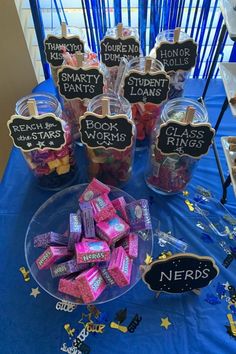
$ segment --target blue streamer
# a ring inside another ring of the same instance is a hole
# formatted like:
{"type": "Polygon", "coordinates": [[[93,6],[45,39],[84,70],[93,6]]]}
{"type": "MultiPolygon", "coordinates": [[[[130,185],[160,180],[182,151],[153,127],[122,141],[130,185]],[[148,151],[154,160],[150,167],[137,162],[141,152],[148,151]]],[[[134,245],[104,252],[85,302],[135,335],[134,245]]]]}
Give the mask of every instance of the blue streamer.
{"type": "Polygon", "coordinates": [[[154,45],[155,43],[155,36],[156,38],[155,31],[155,17],[158,17],[158,12],[156,12],[155,5],[156,5],[156,1],[152,1],[151,3],[150,10],[150,28],[149,45],[149,52],[154,45]]]}
{"type": "Polygon", "coordinates": [[[122,19],[121,6],[121,0],[114,0],[114,11],[115,21],[115,25],[116,27],[118,23],[122,23],[122,19]]]}
{"type": "Polygon", "coordinates": [[[97,48],[99,48],[100,37],[101,38],[103,37],[102,28],[101,16],[99,16],[98,11],[98,5],[97,0],[90,0],[91,2],[91,6],[93,18],[94,28],[97,44],[97,48]]]}
{"type": "Polygon", "coordinates": [[[92,43],[91,45],[90,33],[87,20],[87,16],[84,4],[84,0],[81,0],[82,7],[84,18],[85,23],[85,27],[87,38],[88,44],[91,49],[92,43]]]}
{"type": "Polygon", "coordinates": [[[190,17],[192,9],[192,6],[193,0],[190,0],[188,11],[186,23],[185,28],[185,32],[187,32],[189,24],[190,17]]]}
{"type": "Polygon", "coordinates": [[[60,13],[59,6],[58,8],[57,0],[54,0],[54,2],[55,8],[59,19],[60,25],[62,23],[62,19],[60,13]]]}
{"type": "Polygon", "coordinates": [[[110,29],[111,26],[110,11],[109,1],[110,0],[107,0],[107,4],[108,18],[108,25],[110,29]]]}
{"type": "Polygon", "coordinates": [[[60,1],[60,4],[63,15],[65,23],[68,25],[67,17],[66,16],[62,2],[62,0],[58,0],[60,1]]]}
{"type": "Polygon", "coordinates": [[[107,22],[106,13],[105,0],[101,0],[100,7],[101,14],[103,21],[103,37],[104,37],[107,30],[107,22]]]}
{"type": "Polygon", "coordinates": [[[194,31],[196,22],[197,15],[199,7],[199,4],[200,0],[197,0],[196,6],[195,10],[194,15],[192,26],[190,37],[193,38],[194,31]]]}
{"type": "Polygon", "coordinates": [[[179,6],[177,18],[176,25],[176,27],[181,27],[182,20],[183,16],[185,1],[186,0],[181,0],[181,2],[179,6]]]}
{"type": "Polygon", "coordinates": [[[232,48],[230,57],[229,62],[235,62],[236,60],[236,42],[234,42],[233,48],[232,48]]]}
{"type": "Polygon", "coordinates": [[[94,34],[93,28],[92,19],[90,11],[90,6],[89,1],[86,0],[85,3],[86,12],[89,26],[90,31],[91,43],[92,51],[95,52],[96,52],[96,46],[94,34]]]}
{"type": "Polygon", "coordinates": [[[147,20],[147,16],[148,0],[139,0],[139,20],[140,20],[139,24],[139,28],[141,47],[144,55],[146,55],[146,32],[147,20]]]}
{"type": "Polygon", "coordinates": [[[131,9],[130,4],[131,6],[130,1],[131,0],[127,0],[127,4],[128,18],[128,26],[131,27],[131,9]]]}

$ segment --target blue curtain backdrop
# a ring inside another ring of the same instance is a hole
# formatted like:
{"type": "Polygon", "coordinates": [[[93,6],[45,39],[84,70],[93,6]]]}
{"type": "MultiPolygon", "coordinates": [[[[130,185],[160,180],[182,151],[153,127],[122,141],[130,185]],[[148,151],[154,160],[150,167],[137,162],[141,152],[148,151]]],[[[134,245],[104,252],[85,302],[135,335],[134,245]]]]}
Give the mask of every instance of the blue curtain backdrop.
{"type": "MultiPolygon", "coordinates": [[[[156,37],[158,33],[164,30],[179,27],[190,35],[199,45],[199,53],[193,76],[196,78],[200,77],[205,78],[208,76],[223,21],[223,18],[219,10],[218,0],[72,0],[51,0],[51,5],[49,11],[51,11],[51,28],[54,29],[54,23],[66,22],[69,26],[70,24],[64,8],[71,3],[74,9],[77,3],[83,17],[83,25],[86,32],[88,44],[94,52],[99,53],[99,43],[105,34],[108,28],[117,24],[123,21],[124,26],[138,27],[142,50],[144,55],[148,54],[150,49],[154,46],[156,37]],[[138,8],[137,12],[132,11],[138,8]]],[[[49,78],[49,70],[45,59],[45,55],[43,49],[43,41],[45,37],[45,26],[42,14],[42,8],[45,4],[45,0],[29,0],[36,31],[45,77],[49,78]]],[[[231,51],[228,56],[230,61],[235,61],[236,57],[236,45],[228,44],[226,49],[231,51]]],[[[219,57],[219,61],[224,60],[225,47],[228,39],[226,34],[221,47],[221,53],[219,57]]],[[[81,18],[78,18],[78,26],[80,26],[81,18]]],[[[217,76],[217,68],[214,75],[217,76]]]]}

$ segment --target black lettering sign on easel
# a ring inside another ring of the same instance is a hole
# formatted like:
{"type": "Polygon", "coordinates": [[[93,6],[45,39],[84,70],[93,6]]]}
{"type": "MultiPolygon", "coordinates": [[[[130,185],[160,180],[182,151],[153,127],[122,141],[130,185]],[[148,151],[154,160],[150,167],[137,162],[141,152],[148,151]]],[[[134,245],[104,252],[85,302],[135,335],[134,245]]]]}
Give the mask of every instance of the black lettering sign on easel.
{"type": "Polygon", "coordinates": [[[155,261],[148,265],[142,276],[143,281],[148,285],[149,289],[157,292],[178,293],[199,289],[208,285],[218,274],[219,270],[214,261],[211,257],[200,257],[194,254],[177,254],[164,259],[155,261]]]}
{"type": "Polygon", "coordinates": [[[140,102],[144,103],[151,102],[149,103],[159,104],[166,100],[169,89],[169,76],[167,76],[165,72],[152,73],[152,72],[143,73],[136,71],[132,71],[125,77],[124,84],[124,97],[131,103],[136,103],[140,102]]]}
{"type": "Polygon", "coordinates": [[[66,49],[69,53],[73,54],[78,51],[82,53],[84,52],[84,42],[77,36],[66,37],[61,37],[50,35],[49,35],[44,42],[44,49],[46,56],[47,62],[53,66],[53,67],[57,67],[62,65],[63,61],[64,61],[61,48],[62,46],[66,48],[66,49]]]}
{"type": "Polygon", "coordinates": [[[187,71],[194,67],[195,65],[197,54],[197,44],[191,38],[182,42],[161,42],[159,46],[156,49],[156,58],[163,63],[166,72],[182,70],[187,71]]]}
{"type": "Polygon", "coordinates": [[[15,146],[19,148],[24,151],[29,151],[48,148],[55,150],[60,149],[65,143],[65,133],[62,125],[63,121],[52,114],[45,114],[40,116],[32,117],[25,117],[17,115],[13,115],[8,122],[8,128],[12,139],[15,146]]]}
{"type": "Polygon", "coordinates": [[[61,95],[67,99],[73,99],[78,98],[82,100],[85,99],[91,99],[94,97],[103,93],[103,74],[99,69],[95,68],[80,68],[64,67],[58,71],[58,84],[59,90],[61,95]]]}
{"type": "Polygon", "coordinates": [[[81,140],[87,147],[92,148],[100,148],[121,150],[125,150],[133,144],[134,128],[133,124],[126,115],[102,116],[95,114],[96,113],[87,112],[84,116],[80,118],[80,126],[81,140]]]}
{"type": "Polygon", "coordinates": [[[190,156],[194,158],[198,158],[207,153],[211,144],[212,144],[215,131],[209,124],[205,123],[184,123],[173,121],[169,121],[166,123],[162,124],[160,130],[159,135],[157,138],[156,147],[164,154],[177,154],[181,156],[184,155],[190,156]]]}
{"type": "Polygon", "coordinates": [[[127,58],[125,59],[130,60],[135,57],[139,57],[140,53],[140,45],[136,38],[131,36],[130,37],[120,38],[114,38],[107,36],[102,40],[100,44],[101,50],[101,61],[108,67],[118,66],[122,57],[127,58]]]}

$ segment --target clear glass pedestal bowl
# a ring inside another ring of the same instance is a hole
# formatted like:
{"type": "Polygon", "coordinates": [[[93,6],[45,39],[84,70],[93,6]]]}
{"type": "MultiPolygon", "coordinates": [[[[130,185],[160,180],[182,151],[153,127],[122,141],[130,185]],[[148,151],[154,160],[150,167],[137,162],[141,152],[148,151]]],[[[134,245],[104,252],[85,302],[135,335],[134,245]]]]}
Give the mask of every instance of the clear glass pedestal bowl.
{"type": "MultiPolygon", "coordinates": [[[[84,304],[78,298],[59,292],[58,289],[59,278],[52,278],[50,269],[44,270],[39,270],[35,262],[38,257],[45,251],[41,248],[35,248],[33,240],[36,235],[42,234],[51,231],[59,233],[63,233],[68,229],[69,221],[69,214],[77,211],[79,206],[78,201],[79,196],[83,193],[88,184],[81,184],[67,188],[62,191],[57,193],[47,200],[36,212],[30,222],[27,231],[25,241],[25,255],[28,267],[33,277],[40,287],[52,296],[61,301],[68,301],[75,304],[84,304]]],[[[153,236],[152,230],[142,232],[142,237],[139,237],[139,246],[138,257],[134,259],[130,285],[121,288],[117,286],[107,287],[99,297],[92,303],[95,304],[104,303],[115,299],[123,295],[135,286],[141,277],[140,273],[139,266],[144,263],[147,254],[151,255],[153,247],[153,236]]],[[[108,196],[112,200],[122,196],[124,197],[127,203],[129,203],[135,200],[134,198],[125,192],[115,187],[110,187],[111,191],[108,196]]]]}

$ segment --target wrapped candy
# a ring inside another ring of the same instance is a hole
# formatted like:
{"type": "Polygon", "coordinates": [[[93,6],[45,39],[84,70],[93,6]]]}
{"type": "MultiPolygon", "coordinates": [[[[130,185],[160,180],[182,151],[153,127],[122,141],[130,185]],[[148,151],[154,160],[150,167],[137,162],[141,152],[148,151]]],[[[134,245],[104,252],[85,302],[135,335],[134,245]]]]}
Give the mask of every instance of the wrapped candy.
{"type": "MultiPolygon", "coordinates": [[[[74,153],[74,145],[72,139],[70,127],[65,121],[62,121],[63,128],[65,132],[64,136],[65,138],[65,144],[60,149],[54,150],[46,148],[23,152],[25,159],[29,167],[36,178],[40,187],[51,190],[59,190],[71,184],[75,178],[77,173],[77,168],[74,153]]],[[[47,113],[54,113],[55,115],[63,120],[61,106],[57,99],[53,96],[49,94],[37,94],[35,93],[22,98],[16,103],[16,114],[26,117],[31,115],[28,108],[28,101],[33,100],[35,101],[39,115],[47,113]]]]}
{"type": "Polygon", "coordinates": [[[119,287],[123,287],[129,285],[130,283],[131,274],[132,270],[133,260],[129,258],[124,249],[120,246],[120,247],[114,249],[112,253],[111,258],[108,269],[109,274],[111,275],[115,282],[119,287]]]}
{"type": "Polygon", "coordinates": [[[76,259],[72,259],[70,260],[59,264],[55,264],[50,267],[51,274],[53,278],[71,275],[71,274],[80,272],[88,268],[90,266],[87,264],[77,264],[77,263],[76,259]]]}
{"type": "Polygon", "coordinates": [[[82,242],[76,244],[75,250],[76,252],[77,262],[78,264],[82,263],[86,263],[106,261],[109,260],[110,256],[110,250],[106,242],[104,241],[85,241],[87,242],[82,241],[82,242]]]}
{"type": "Polygon", "coordinates": [[[48,246],[59,245],[67,246],[68,242],[68,238],[67,237],[54,232],[48,232],[34,237],[34,247],[39,248],[47,248],[48,246]]]}
{"type": "Polygon", "coordinates": [[[49,246],[38,258],[36,261],[36,263],[38,267],[40,270],[45,269],[47,269],[58,260],[62,258],[70,256],[72,254],[68,251],[67,247],[63,247],[49,246]]]}
{"type": "Polygon", "coordinates": [[[96,228],[97,233],[101,239],[104,239],[110,245],[114,244],[116,242],[120,239],[128,234],[130,230],[130,228],[128,224],[118,216],[115,216],[107,220],[97,223],[96,228]]]}
{"type": "Polygon", "coordinates": [[[59,284],[58,289],[61,293],[67,294],[75,297],[79,299],[81,298],[81,293],[80,291],[76,280],[75,277],[71,277],[67,278],[62,278],[59,280],[59,284]]]}
{"type": "Polygon", "coordinates": [[[89,178],[91,179],[95,177],[107,184],[116,186],[129,180],[132,172],[133,159],[135,146],[136,134],[135,126],[132,122],[131,108],[129,102],[124,98],[113,93],[110,93],[97,96],[91,100],[88,106],[88,112],[99,114],[102,114],[102,103],[103,99],[109,99],[109,115],[113,116],[120,114],[127,115],[129,121],[133,124],[131,145],[121,150],[110,147],[108,149],[104,147],[86,148],[89,164],[88,168],[89,178]]]}
{"type": "MultiPolygon", "coordinates": [[[[190,71],[177,70],[176,72],[172,71],[167,72],[170,78],[170,89],[168,95],[168,99],[171,99],[184,96],[183,95],[185,82],[189,77],[190,73],[190,71]]],[[[168,29],[158,34],[156,38],[156,42],[154,48],[151,50],[150,55],[151,57],[156,58],[156,49],[160,44],[161,43],[166,41],[171,42],[175,41],[174,40],[174,30],[172,29],[168,29]]],[[[179,35],[179,42],[181,42],[185,40],[190,39],[189,35],[186,33],[181,31],[179,35]]]]}

